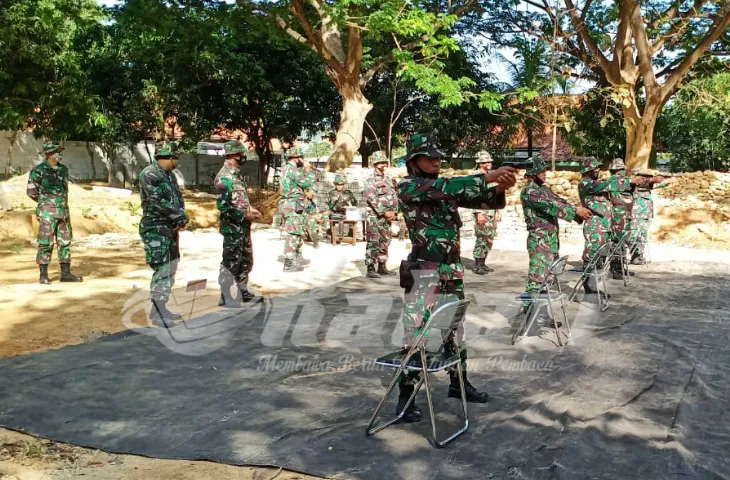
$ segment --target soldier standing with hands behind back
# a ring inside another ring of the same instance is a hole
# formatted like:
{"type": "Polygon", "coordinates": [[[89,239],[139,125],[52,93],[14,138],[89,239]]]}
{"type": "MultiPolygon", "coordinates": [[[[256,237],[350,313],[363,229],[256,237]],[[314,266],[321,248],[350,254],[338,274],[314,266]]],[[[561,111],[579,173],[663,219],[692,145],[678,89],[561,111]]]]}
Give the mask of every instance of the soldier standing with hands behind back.
{"type": "Polygon", "coordinates": [[[172,172],[178,165],[177,143],[167,141],[158,143],[156,147],[155,162],[143,169],[139,176],[139,183],[143,214],[139,227],[139,232],[144,245],[146,262],[153,270],[150,288],[152,307],[150,314],[150,319],[154,325],[161,327],[171,327],[180,316],[169,311],[166,306],[173,286],[180,256],[179,243],[179,231],[185,229],[189,219],[185,211],[184,200],[175,176],[172,172]]]}
{"type": "Polygon", "coordinates": [[[315,180],[315,174],[312,170],[310,164],[303,158],[304,152],[300,147],[292,147],[289,152],[288,161],[282,170],[282,178],[280,186],[280,211],[283,215],[284,227],[286,234],[284,249],[284,272],[295,272],[302,271],[304,266],[311,262],[302,258],[302,249],[305,224],[305,218],[304,214],[306,199],[306,190],[312,188],[315,180]]]}
{"type": "MultiPolygon", "coordinates": [[[[408,176],[399,183],[399,193],[400,205],[405,217],[412,246],[411,253],[401,266],[401,283],[405,288],[403,319],[404,327],[404,344],[409,348],[408,343],[420,334],[419,330],[438,306],[452,299],[464,299],[463,282],[464,270],[461,262],[459,231],[461,224],[458,208],[502,209],[505,205],[505,190],[515,184],[515,169],[504,167],[490,173],[448,178],[439,178],[441,163],[444,154],[433,141],[423,134],[412,135],[408,143],[408,152],[405,158],[408,176]],[[413,270],[418,270],[417,275],[413,275],[413,270]]],[[[398,414],[403,410],[418,381],[418,373],[402,374],[399,383],[400,390],[397,408],[398,414]]],[[[488,401],[488,395],[477,390],[466,378],[466,348],[459,346],[465,385],[466,401],[482,403],[488,401]]],[[[449,397],[461,399],[461,391],[457,372],[454,368],[450,373],[449,397]]],[[[420,412],[413,401],[406,410],[403,419],[407,423],[420,421],[420,412]]],[[[464,331],[463,323],[457,333],[456,343],[461,343],[464,331]]]]}
{"type": "Polygon", "coordinates": [[[392,180],[386,175],[385,170],[389,162],[383,151],[377,151],[372,154],[369,160],[375,166],[373,176],[367,179],[365,183],[365,195],[368,208],[366,257],[367,273],[367,278],[378,278],[382,275],[394,275],[397,273],[387,269],[386,264],[388,257],[388,249],[391,239],[390,222],[395,219],[398,212],[398,197],[392,180]]]}
{"type": "Polygon", "coordinates": [[[68,168],[59,161],[58,155],[65,148],[56,142],[46,142],[42,147],[46,159],[32,169],[29,175],[27,187],[27,195],[37,203],[36,216],[39,223],[37,262],[39,266],[41,284],[51,284],[48,274],[48,266],[51,260],[54,237],[58,248],[58,258],[62,273],[60,282],[81,282],[83,278],[73,275],[70,271],[70,247],[72,240],[72,231],[68,203],[68,168]]]}
{"type": "Polygon", "coordinates": [[[214,183],[217,195],[217,207],[219,211],[219,229],[223,237],[223,251],[218,280],[221,290],[219,305],[230,308],[238,307],[254,298],[247,288],[248,277],[253,267],[253,250],[251,236],[251,223],[262,218],[260,211],[251,206],[247,192],[246,185],[241,176],[240,168],[246,161],[246,147],[240,140],[232,140],[223,144],[226,158],[223,166],[216,176],[214,183]],[[238,295],[233,297],[230,290],[235,281],[238,295]]]}

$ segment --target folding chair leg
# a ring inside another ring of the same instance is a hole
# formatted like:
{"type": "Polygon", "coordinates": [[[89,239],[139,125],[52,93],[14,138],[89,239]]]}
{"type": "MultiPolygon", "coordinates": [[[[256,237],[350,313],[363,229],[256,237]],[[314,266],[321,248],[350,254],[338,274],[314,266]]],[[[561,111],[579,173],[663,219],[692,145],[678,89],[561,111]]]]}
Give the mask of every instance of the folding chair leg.
{"type": "Polygon", "coordinates": [[[404,369],[399,367],[392,379],[389,386],[373,414],[366,429],[366,436],[370,436],[386,428],[402,419],[408,407],[411,405],[424,382],[425,375],[422,375],[420,380],[414,387],[414,391],[401,412],[393,418],[377,425],[373,427],[375,420],[390,396],[396,385],[399,377],[404,369]]]}
{"type": "Polygon", "coordinates": [[[583,285],[587,279],[586,275],[581,275],[581,276],[576,283],[568,297],[568,301],[571,302],[576,298],[577,293],[583,285]]]}
{"type": "Polygon", "coordinates": [[[563,346],[563,344],[562,340],[560,336],[560,331],[558,327],[557,322],[555,318],[554,310],[552,307],[552,302],[550,297],[548,294],[548,300],[547,307],[550,315],[549,315],[553,322],[554,328],[559,346],[563,346]]]}
{"type": "Polygon", "coordinates": [[[566,339],[568,340],[572,337],[572,333],[570,327],[570,326],[567,315],[565,302],[563,298],[561,298],[561,307],[566,327],[567,331],[567,334],[566,339]]]}
{"type": "Polygon", "coordinates": [[[530,305],[524,315],[524,319],[520,327],[515,333],[512,340],[512,345],[514,345],[521,340],[528,334],[532,327],[539,313],[539,306],[537,306],[537,300],[530,302],[530,305]]]}
{"type": "MultiPolygon", "coordinates": [[[[469,425],[466,401],[465,382],[464,384],[463,373],[460,361],[457,365],[457,374],[459,379],[462,403],[464,414],[464,426],[459,430],[447,438],[441,441],[438,440],[436,422],[436,418],[433,406],[433,401],[432,397],[428,372],[425,368],[423,373],[425,381],[426,391],[432,430],[432,438],[434,447],[442,448],[455,439],[467,431],[469,425]]],[[[421,349],[421,354],[422,364],[426,366],[426,356],[425,349],[421,349]]]]}
{"type": "Polygon", "coordinates": [[[601,312],[606,311],[609,305],[608,291],[608,287],[605,275],[602,275],[602,277],[599,281],[597,278],[596,284],[598,292],[599,300],[599,306],[601,306],[601,312]],[[602,283],[603,285],[603,289],[602,291],[599,285],[602,283]],[[606,294],[604,299],[601,293],[603,292],[606,294]]]}

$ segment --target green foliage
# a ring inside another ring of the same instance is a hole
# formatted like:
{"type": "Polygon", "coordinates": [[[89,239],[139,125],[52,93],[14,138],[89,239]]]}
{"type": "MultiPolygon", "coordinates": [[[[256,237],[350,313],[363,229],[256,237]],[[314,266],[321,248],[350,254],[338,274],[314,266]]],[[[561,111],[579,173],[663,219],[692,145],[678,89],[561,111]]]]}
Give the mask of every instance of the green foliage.
{"type": "Polygon", "coordinates": [[[704,78],[694,80],[681,90],[659,118],[657,140],[671,156],[671,171],[692,171],[709,169],[727,171],[730,167],[730,73],[723,72],[704,78]]]}
{"type": "Polygon", "coordinates": [[[332,146],[331,142],[327,141],[323,141],[311,144],[309,149],[304,153],[308,157],[318,157],[327,156],[331,154],[332,150],[332,146]]]}
{"type": "Polygon", "coordinates": [[[572,150],[577,156],[594,156],[602,159],[611,158],[625,158],[626,140],[626,130],[623,123],[623,115],[619,107],[611,97],[612,89],[604,89],[596,87],[586,93],[580,105],[569,110],[573,126],[567,137],[572,150]]]}

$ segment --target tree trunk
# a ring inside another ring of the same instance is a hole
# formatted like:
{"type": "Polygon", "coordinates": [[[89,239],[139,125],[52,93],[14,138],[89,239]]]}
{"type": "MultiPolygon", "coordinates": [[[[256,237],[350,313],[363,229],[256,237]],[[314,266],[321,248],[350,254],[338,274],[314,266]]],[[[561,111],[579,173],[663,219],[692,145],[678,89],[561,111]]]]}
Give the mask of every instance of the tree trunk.
{"type": "MultiPolygon", "coordinates": [[[[652,149],[654,132],[658,116],[662,108],[662,101],[651,102],[651,98],[644,107],[642,116],[638,114],[639,110],[637,105],[632,105],[629,107],[623,107],[626,132],[626,164],[628,172],[639,169],[645,169],[649,167],[649,162],[652,149]]],[[[637,103],[635,99],[633,103],[637,103]]]]}
{"type": "Polygon", "coordinates": [[[85,146],[90,159],[91,176],[91,180],[92,182],[96,181],[96,171],[94,159],[94,149],[90,142],[85,142],[85,146]]]}
{"type": "Polygon", "coordinates": [[[346,86],[340,90],[343,100],[343,106],[340,123],[336,136],[334,150],[327,162],[326,169],[332,172],[349,167],[353,162],[354,155],[359,149],[362,141],[364,124],[367,115],[373,106],[364,96],[359,86],[346,86]]]}
{"type": "Polygon", "coordinates": [[[528,158],[533,156],[533,133],[532,128],[528,127],[527,128],[527,142],[528,154],[528,158]]]}
{"type": "Polygon", "coordinates": [[[14,130],[11,134],[9,143],[7,161],[4,178],[5,180],[9,179],[12,160],[12,155],[16,140],[19,132],[14,130]]]}

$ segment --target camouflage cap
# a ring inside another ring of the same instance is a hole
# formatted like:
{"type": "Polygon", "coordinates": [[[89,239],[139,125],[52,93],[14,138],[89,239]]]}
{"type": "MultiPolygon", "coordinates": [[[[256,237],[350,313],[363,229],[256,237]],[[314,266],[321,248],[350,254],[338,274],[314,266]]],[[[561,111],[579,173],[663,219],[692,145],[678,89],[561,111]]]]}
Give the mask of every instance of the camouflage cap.
{"type": "Polygon", "coordinates": [[[54,141],[50,141],[45,143],[42,145],[42,152],[45,153],[52,153],[60,151],[66,148],[62,146],[59,142],[54,141]]]}
{"type": "Polygon", "coordinates": [[[304,150],[300,147],[291,147],[287,153],[287,158],[291,159],[292,158],[304,158],[304,150]]]}
{"type": "Polygon", "coordinates": [[[492,163],[493,159],[490,153],[485,150],[484,150],[477,152],[476,163],[476,164],[487,163],[492,163]]]}
{"type": "Polygon", "coordinates": [[[158,141],[156,145],[155,158],[165,158],[169,157],[178,158],[178,146],[177,142],[169,141],[158,141]]]}
{"type": "Polygon", "coordinates": [[[594,170],[600,168],[603,162],[594,157],[588,157],[582,161],[581,173],[587,173],[594,170]]]}
{"type": "Polygon", "coordinates": [[[420,155],[424,155],[433,158],[443,158],[446,154],[439,149],[437,143],[426,135],[422,134],[413,134],[407,142],[407,153],[401,160],[406,163],[420,155]]]}
{"type": "Polygon", "coordinates": [[[374,165],[381,163],[389,163],[389,161],[384,151],[377,151],[370,155],[369,160],[369,164],[374,165]]]}
{"type": "Polygon", "coordinates": [[[342,185],[346,184],[346,181],[344,175],[340,174],[338,174],[335,176],[334,183],[336,185],[342,185]]]}
{"type": "Polygon", "coordinates": [[[538,156],[533,158],[532,159],[532,165],[526,170],[525,174],[529,176],[535,176],[544,171],[548,170],[548,165],[542,157],[538,156]]]}
{"type": "Polygon", "coordinates": [[[247,150],[246,146],[239,140],[230,140],[224,143],[224,150],[226,155],[232,154],[236,154],[240,153],[244,154],[247,150]]]}
{"type": "Polygon", "coordinates": [[[612,171],[618,171],[626,169],[625,163],[624,163],[623,159],[619,158],[613,158],[609,165],[609,170],[612,171]]]}

